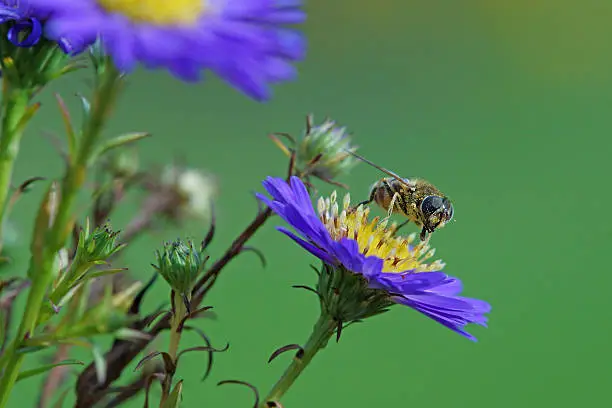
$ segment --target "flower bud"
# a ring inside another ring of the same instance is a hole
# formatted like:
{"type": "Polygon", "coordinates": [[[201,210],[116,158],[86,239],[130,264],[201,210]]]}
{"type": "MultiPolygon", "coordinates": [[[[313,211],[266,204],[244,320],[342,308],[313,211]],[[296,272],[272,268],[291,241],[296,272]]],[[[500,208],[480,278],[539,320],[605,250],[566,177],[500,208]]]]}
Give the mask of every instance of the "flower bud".
{"type": "Polygon", "coordinates": [[[124,245],[117,245],[117,237],[119,232],[112,231],[110,224],[108,224],[98,227],[91,233],[89,233],[89,223],[81,235],[79,241],[79,245],[77,249],[77,258],[84,263],[95,263],[104,261],[124,247],[124,245]]]}
{"type": "Polygon", "coordinates": [[[157,251],[157,263],[154,267],[177,293],[184,294],[189,294],[199,274],[203,267],[205,259],[200,249],[196,247],[192,241],[187,241],[177,240],[171,243],[165,243],[162,251],[157,251]]]}
{"type": "Polygon", "coordinates": [[[351,138],[345,127],[338,126],[334,120],[327,119],[320,125],[313,125],[313,116],[308,116],[306,129],[302,138],[297,141],[296,156],[298,167],[303,169],[314,161],[310,172],[315,176],[328,180],[333,180],[339,176],[347,174],[356,163],[356,160],[347,151],[355,152],[357,147],[351,146],[351,138]],[[322,155],[319,159],[315,161],[316,157],[322,155]]]}

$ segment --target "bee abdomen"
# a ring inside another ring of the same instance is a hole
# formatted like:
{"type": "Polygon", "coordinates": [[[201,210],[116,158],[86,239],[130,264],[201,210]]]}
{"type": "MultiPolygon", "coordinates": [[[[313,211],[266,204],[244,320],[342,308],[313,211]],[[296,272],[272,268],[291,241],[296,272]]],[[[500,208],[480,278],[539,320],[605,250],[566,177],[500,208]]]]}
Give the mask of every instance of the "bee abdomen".
{"type": "Polygon", "coordinates": [[[394,179],[383,178],[373,186],[371,195],[376,204],[386,210],[390,210],[391,202],[394,200],[392,212],[395,213],[400,213],[405,215],[409,215],[409,206],[406,195],[406,187],[394,179]]]}

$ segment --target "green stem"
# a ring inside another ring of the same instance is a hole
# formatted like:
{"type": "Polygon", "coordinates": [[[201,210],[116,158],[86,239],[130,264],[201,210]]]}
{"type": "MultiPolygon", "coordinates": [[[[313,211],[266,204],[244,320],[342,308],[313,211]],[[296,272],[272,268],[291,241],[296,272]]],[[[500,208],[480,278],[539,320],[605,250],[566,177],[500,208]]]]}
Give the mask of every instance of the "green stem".
{"type": "Polygon", "coordinates": [[[71,232],[74,202],[78,193],[85,182],[90,157],[98,139],[102,128],[117,94],[119,82],[119,74],[113,67],[109,67],[102,75],[95,89],[91,111],[86,124],[83,130],[76,158],[68,169],[61,188],[61,198],[55,219],[51,229],[47,232],[46,244],[40,264],[31,259],[28,276],[35,276],[28,296],[25,311],[15,338],[5,352],[4,357],[7,361],[0,383],[0,408],[5,407],[18,374],[25,354],[17,352],[24,338],[31,336],[38,323],[39,314],[45,296],[54,276],[55,259],[58,251],[63,247],[71,232]]]}
{"type": "Polygon", "coordinates": [[[293,384],[318,352],[324,348],[333,334],[337,324],[330,316],[322,313],[314,327],[312,332],[304,348],[301,356],[296,356],[277,383],[273,387],[261,404],[259,408],[265,408],[269,407],[268,402],[279,402],[280,400],[293,384]]]}
{"type": "Polygon", "coordinates": [[[171,328],[169,348],[168,352],[172,359],[175,363],[177,358],[178,352],[178,348],[181,336],[181,330],[178,328],[181,322],[187,314],[187,310],[182,297],[178,292],[174,292],[174,312],[173,317],[171,323],[171,328]]]}
{"type": "MultiPolygon", "coordinates": [[[[0,253],[2,246],[2,233],[4,225],[6,213],[8,208],[8,201],[12,178],[14,164],[18,155],[20,143],[23,133],[23,126],[18,126],[28,107],[29,97],[29,92],[26,90],[19,89],[6,93],[8,99],[3,102],[2,120],[0,138],[0,253]]],[[[6,84],[3,86],[11,86],[6,84]]]]}
{"type": "Polygon", "coordinates": [[[174,364],[174,370],[165,373],[165,376],[162,385],[162,394],[160,402],[160,407],[163,407],[172,390],[172,383],[176,368],[178,352],[178,349],[181,337],[182,329],[179,328],[181,322],[188,313],[181,294],[173,291],[173,315],[171,321],[170,338],[168,352],[174,364]]]}

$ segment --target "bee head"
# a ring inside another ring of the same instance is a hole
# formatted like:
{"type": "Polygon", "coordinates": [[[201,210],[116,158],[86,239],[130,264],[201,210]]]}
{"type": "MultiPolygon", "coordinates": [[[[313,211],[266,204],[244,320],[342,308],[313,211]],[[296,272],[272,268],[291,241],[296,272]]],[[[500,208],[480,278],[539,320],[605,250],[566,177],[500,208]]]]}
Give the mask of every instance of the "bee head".
{"type": "Polygon", "coordinates": [[[435,229],[442,226],[451,220],[453,217],[454,210],[451,202],[447,197],[433,196],[426,196],[421,203],[420,209],[423,216],[424,226],[430,233],[435,231],[435,229]]]}

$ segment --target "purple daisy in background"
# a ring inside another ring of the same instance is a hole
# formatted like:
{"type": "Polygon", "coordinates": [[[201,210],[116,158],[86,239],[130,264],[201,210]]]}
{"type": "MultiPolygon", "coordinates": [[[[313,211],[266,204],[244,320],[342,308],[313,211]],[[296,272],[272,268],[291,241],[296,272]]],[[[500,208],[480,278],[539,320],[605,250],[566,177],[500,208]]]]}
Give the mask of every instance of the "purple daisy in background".
{"type": "Polygon", "coordinates": [[[492,308],[486,301],[458,296],[462,289],[460,280],[439,271],[445,266],[441,261],[427,262],[436,252],[425,243],[412,244],[416,236],[404,237],[395,235],[395,224],[388,228],[386,221],[381,222],[378,217],[368,220],[369,208],[360,206],[356,209],[350,208],[350,196],[346,194],[341,209],[336,200],[336,192],[327,198],[319,198],[316,213],[307,190],[299,178],[293,176],[288,184],[284,179],[268,177],[262,184],[272,199],[260,194],[256,195],[294,229],[295,233],[283,227],[276,227],[325,263],[336,268],[342,268],[365,279],[368,289],[384,290],[392,302],[409,306],[471,340],[477,339],[463,329],[470,323],[486,326],[487,319],[486,315],[492,308]]]}
{"type": "Polygon", "coordinates": [[[305,40],[299,32],[284,27],[285,25],[302,23],[306,17],[300,0],[144,0],[137,1],[115,0],[30,0],[30,5],[50,14],[45,26],[46,33],[52,38],[66,37],[80,39],[85,43],[91,44],[100,38],[104,47],[121,71],[130,72],[139,62],[149,68],[164,67],[182,80],[194,81],[199,79],[202,70],[211,70],[237,88],[253,98],[261,101],[269,98],[269,84],[291,80],[296,77],[296,68],[290,63],[302,59],[305,53],[305,40]]]}

